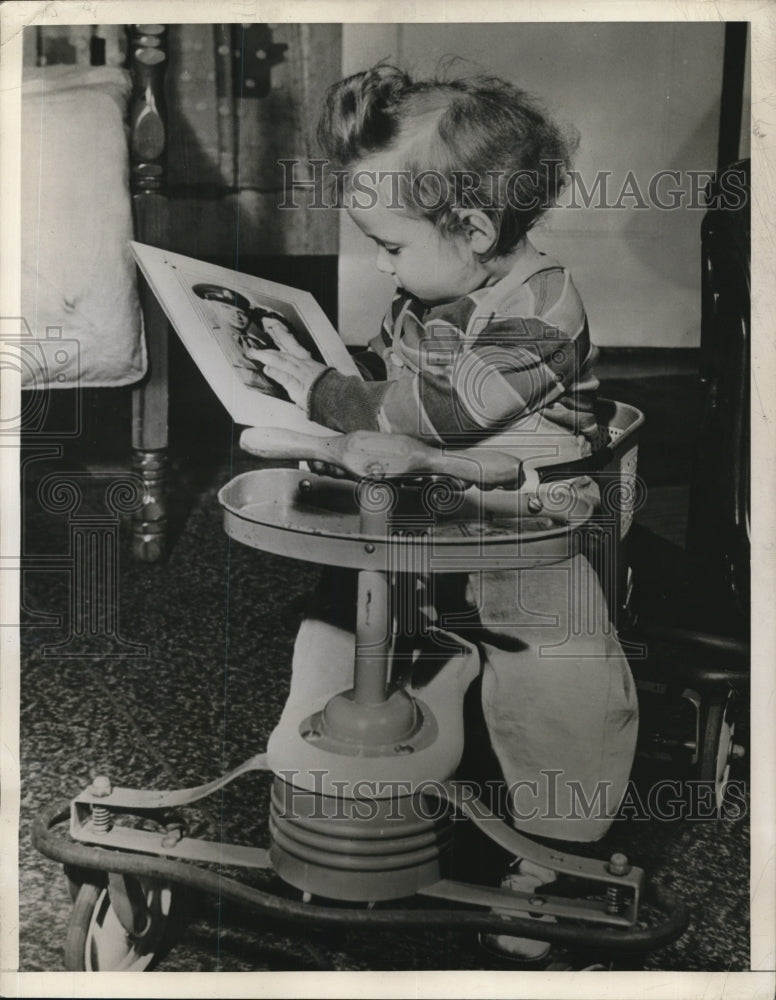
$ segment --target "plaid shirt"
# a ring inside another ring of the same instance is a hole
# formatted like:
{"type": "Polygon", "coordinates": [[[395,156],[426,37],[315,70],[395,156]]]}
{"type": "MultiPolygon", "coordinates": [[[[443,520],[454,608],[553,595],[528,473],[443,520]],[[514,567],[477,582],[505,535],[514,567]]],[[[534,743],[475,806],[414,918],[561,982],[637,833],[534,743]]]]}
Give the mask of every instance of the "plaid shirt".
{"type": "Polygon", "coordinates": [[[490,444],[538,463],[577,458],[589,453],[597,431],[593,408],[598,381],[592,373],[593,354],[584,307],[566,269],[528,243],[515,268],[497,283],[483,286],[453,302],[429,307],[399,288],[385,317],[380,334],[372,341],[360,367],[378,375],[379,381],[364,381],[329,369],[312,385],[307,412],[317,422],[341,431],[364,429],[408,434],[438,445],[457,447],[490,444]]]}

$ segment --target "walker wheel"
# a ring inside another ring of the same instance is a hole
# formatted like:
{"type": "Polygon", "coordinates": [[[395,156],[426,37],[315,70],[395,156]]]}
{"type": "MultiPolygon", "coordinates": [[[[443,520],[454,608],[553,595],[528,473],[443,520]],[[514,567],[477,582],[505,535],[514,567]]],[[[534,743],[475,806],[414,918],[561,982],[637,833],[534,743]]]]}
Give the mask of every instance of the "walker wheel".
{"type": "Polygon", "coordinates": [[[712,784],[718,816],[723,816],[731,762],[737,751],[734,743],[735,725],[735,691],[729,690],[721,700],[712,701],[708,706],[705,713],[705,722],[701,736],[701,749],[698,760],[698,780],[712,784]]]}
{"type": "Polygon", "coordinates": [[[138,892],[145,901],[147,912],[145,926],[140,933],[132,934],[126,930],[113,907],[107,886],[84,883],[78,892],[70,919],[65,946],[65,966],[70,971],[146,971],[162,953],[165,935],[169,922],[172,890],[167,886],[151,880],[126,878],[133,891],[138,892]]]}

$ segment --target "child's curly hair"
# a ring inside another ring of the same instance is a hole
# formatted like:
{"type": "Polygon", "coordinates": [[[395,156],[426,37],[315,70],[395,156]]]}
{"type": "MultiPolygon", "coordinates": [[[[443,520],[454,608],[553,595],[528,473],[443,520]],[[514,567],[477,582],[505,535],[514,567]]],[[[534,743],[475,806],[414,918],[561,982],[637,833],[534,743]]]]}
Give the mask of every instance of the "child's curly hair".
{"type": "Polygon", "coordinates": [[[509,253],[543,213],[552,206],[564,185],[578,137],[564,134],[525,92],[498,78],[489,76],[413,81],[407,73],[383,62],[368,70],[346,78],[330,88],[318,126],[318,139],[325,156],[347,170],[377,154],[387,154],[392,168],[399,173],[399,183],[407,210],[426,218],[448,232],[462,229],[456,208],[480,208],[495,224],[498,236],[484,260],[509,253]]]}

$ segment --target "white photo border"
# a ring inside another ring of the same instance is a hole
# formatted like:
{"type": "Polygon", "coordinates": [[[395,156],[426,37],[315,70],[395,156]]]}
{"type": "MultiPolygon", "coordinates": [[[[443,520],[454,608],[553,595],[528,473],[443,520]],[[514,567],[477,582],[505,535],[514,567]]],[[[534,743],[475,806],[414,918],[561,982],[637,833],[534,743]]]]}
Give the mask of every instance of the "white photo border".
{"type": "MultiPolygon", "coordinates": [[[[776,465],[773,461],[776,420],[776,352],[774,348],[776,248],[776,83],[772,74],[776,55],[776,19],[773,5],[755,0],[686,1],[644,0],[622,5],[618,0],[592,0],[584,5],[558,0],[518,5],[512,0],[491,0],[485,5],[456,0],[396,0],[391,5],[333,0],[244,0],[231,6],[209,0],[187,0],[11,2],[0,7],[1,42],[0,85],[3,142],[0,146],[0,188],[3,192],[1,237],[0,316],[19,316],[20,285],[18,267],[20,235],[18,200],[22,27],[42,23],[174,23],[219,22],[230,16],[239,22],[320,21],[352,22],[473,21],[587,21],[748,20],[752,29],[752,332],[752,516],[753,614],[751,936],[751,973],[611,973],[606,976],[570,973],[517,975],[510,973],[307,973],[215,975],[146,973],[141,983],[136,976],[17,972],[19,757],[19,643],[13,629],[1,628],[2,670],[0,680],[2,812],[0,823],[1,874],[0,994],[4,996],[69,996],[348,997],[444,997],[471,996],[618,998],[770,998],[774,997],[776,946],[774,915],[776,858],[776,730],[774,726],[776,627],[773,599],[776,588],[775,527],[776,465]]],[[[0,621],[18,621],[19,504],[19,453],[11,438],[0,451],[0,539],[5,572],[0,597],[0,621]]],[[[20,413],[18,373],[3,369],[0,420],[20,413]]]]}

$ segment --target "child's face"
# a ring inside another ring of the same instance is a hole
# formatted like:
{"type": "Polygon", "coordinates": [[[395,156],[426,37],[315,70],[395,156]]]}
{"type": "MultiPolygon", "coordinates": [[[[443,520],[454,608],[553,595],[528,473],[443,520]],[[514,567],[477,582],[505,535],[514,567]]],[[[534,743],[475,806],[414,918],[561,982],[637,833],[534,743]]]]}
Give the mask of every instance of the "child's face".
{"type": "Polygon", "coordinates": [[[382,197],[376,206],[367,208],[348,207],[348,213],[357,226],[377,244],[376,269],[394,276],[397,285],[427,304],[433,304],[452,301],[480,286],[486,274],[464,236],[443,234],[428,220],[409,216],[397,208],[389,208],[382,197]]]}

